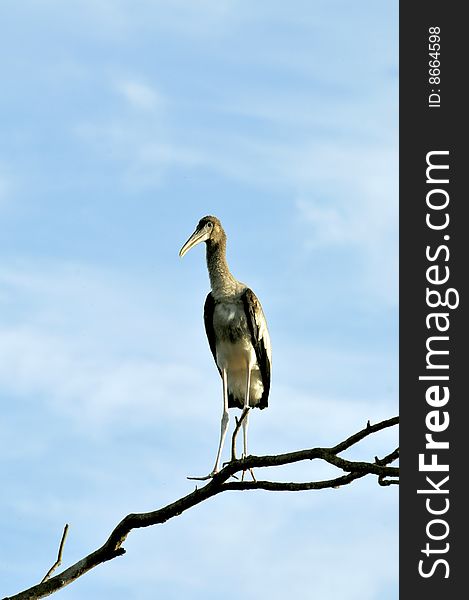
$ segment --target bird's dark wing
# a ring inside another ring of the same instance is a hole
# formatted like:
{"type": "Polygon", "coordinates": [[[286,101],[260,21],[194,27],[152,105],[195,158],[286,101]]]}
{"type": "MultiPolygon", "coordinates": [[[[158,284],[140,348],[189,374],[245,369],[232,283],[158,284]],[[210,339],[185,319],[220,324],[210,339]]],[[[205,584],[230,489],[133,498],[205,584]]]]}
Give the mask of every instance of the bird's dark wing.
{"type": "Polygon", "coordinates": [[[218,369],[221,375],[220,367],[219,369],[216,358],[216,340],[213,322],[214,309],[215,305],[215,301],[211,292],[207,296],[204,307],[204,320],[206,333],[211,351],[218,369]]]}
{"type": "MultiPolygon", "coordinates": [[[[222,372],[217,363],[216,350],[216,340],[213,322],[213,318],[215,305],[215,301],[211,292],[207,296],[204,307],[204,320],[206,332],[210,348],[216,365],[221,377],[223,377],[222,372]]],[[[240,401],[235,399],[231,391],[228,391],[228,407],[231,408],[233,407],[244,408],[240,401]]]]}
{"type": "Polygon", "coordinates": [[[265,317],[260,303],[255,294],[248,287],[242,295],[242,299],[253,346],[255,350],[256,356],[262,379],[264,390],[261,398],[257,406],[262,409],[268,406],[268,398],[270,389],[271,371],[271,345],[265,317]]]}

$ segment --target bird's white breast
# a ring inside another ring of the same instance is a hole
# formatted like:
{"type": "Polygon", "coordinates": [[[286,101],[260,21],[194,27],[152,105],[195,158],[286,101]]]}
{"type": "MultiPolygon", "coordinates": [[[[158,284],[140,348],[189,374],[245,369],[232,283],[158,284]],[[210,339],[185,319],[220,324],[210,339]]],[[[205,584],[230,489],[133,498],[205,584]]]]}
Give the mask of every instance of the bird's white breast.
{"type": "Polygon", "coordinates": [[[241,369],[246,369],[248,365],[252,365],[256,358],[253,346],[250,340],[250,336],[243,305],[241,301],[237,300],[221,302],[216,304],[213,317],[214,328],[217,334],[217,364],[221,369],[225,368],[234,371],[241,369]]]}
{"type": "Polygon", "coordinates": [[[221,371],[226,370],[227,374],[229,391],[244,404],[248,369],[251,369],[250,400],[250,405],[254,406],[262,396],[263,386],[254,348],[250,340],[251,338],[242,301],[236,301],[229,302],[220,302],[215,306],[214,315],[214,328],[218,332],[216,350],[216,362],[221,371]]]}

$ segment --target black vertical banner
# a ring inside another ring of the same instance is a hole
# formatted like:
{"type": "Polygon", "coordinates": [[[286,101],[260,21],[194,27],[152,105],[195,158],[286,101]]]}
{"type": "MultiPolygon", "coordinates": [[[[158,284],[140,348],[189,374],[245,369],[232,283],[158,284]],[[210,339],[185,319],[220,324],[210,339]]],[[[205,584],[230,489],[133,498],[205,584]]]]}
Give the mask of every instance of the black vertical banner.
{"type": "Polygon", "coordinates": [[[468,169],[465,164],[468,153],[463,140],[466,135],[467,109],[463,112],[467,67],[463,58],[469,56],[467,48],[467,27],[462,13],[463,3],[429,1],[420,3],[400,2],[400,384],[401,442],[400,537],[400,599],[447,599],[467,597],[467,578],[464,513],[468,503],[462,484],[467,469],[462,444],[466,429],[466,406],[469,402],[463,379],[469,375],[469,354],[466,340],[467,298],[466,289],[469,234],[465,209],[469,203],[468,194],[462,185],[468,169]]]}

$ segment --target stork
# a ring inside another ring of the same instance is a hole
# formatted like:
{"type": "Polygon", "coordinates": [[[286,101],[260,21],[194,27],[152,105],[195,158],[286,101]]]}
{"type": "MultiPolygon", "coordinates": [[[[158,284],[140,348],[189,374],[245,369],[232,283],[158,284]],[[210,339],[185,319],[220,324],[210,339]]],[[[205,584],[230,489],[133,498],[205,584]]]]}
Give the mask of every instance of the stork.
{"type": "Polygon", "coordinates": [[[218,472],[229,421],[229,408],[239,408],[243,411],[233,434],[232,451],[232,459],[236,459],[235,448],[236,438],[241,422],[243,430],[243,458],[248,454],[247,437],[250,408],[255,407],[262,409],[267,407],[270,388],[271,370],[271,345],[265,317],[260,302],[250,288],[238,280],[231,274],[226,259],[226,235],[218,218],[211,216],[204,216],[199,222],[194,232],[178,253],[182,258],[190,249],[202,242],[206,242],[206,257],[211,289],[206,299],[204,309],[204,322],[209,345],[222,380],[223,396],[223,408],[219,443],[214,468],[208,476],[194,479],[207,479],[212,477],[218,472]]]}

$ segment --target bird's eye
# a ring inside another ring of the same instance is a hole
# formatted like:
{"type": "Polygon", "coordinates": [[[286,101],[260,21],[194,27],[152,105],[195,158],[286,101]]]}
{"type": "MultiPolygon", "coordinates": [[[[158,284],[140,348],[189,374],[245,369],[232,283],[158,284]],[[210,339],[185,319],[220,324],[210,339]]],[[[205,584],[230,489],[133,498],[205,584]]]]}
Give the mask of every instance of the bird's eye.
{"type": "Polygon", "coordinates": [[[210,229],[213,227],[213,223],[211,222],[207,222],[206,226],[209,230],[210,229]]]}

